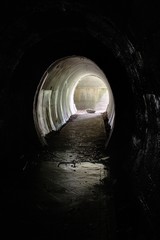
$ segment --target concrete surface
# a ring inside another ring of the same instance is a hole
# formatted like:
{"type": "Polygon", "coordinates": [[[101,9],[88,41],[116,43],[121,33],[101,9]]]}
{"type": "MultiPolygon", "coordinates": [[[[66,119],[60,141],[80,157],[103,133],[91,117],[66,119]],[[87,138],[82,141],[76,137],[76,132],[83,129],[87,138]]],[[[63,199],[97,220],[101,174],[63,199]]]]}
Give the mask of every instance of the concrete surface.
{"type": "Polygon", "coordinates": [[[57,239],[110,240],[115,239],[114,201],[110,184],[109,159],[104,148],[106,134],[103,119],[101,113],[90,114],[85,112],[80,112],[71,118],[69,122],[63,127],[59,133],[48,136],[49,148],[43,151],[39,156],[40,160],[36,167],[26,173],[19,182],[15,183],[12,189],[7,189],[8,193],[8,207],[5,216],[6,226],[11,226],[12,232],[7,232],[7,234],[24,239],[57,239]]]}

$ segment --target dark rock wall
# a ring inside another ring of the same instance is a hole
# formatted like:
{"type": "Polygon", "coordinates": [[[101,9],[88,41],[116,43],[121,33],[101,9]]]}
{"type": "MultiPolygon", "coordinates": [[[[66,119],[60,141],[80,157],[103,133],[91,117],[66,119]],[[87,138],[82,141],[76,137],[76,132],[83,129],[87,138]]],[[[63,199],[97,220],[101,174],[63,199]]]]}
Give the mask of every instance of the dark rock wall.
{"type": "Polygon", "coordinates": [[[159,111],[160,105],[160,26],[159,8],[156,1],[98,1],[55,1],[23,1],[19,3],[15,1],[6,1],[1,3],[0,16],[0,77],[1,81],[0,100],[0,106],[1,112],[0,116],[1,162],[5,169],[18,170],[23,167],[23,156],[32,153],[41,147],[35,131],[32,113],[34,94],[38,83],[42,75],[48,66],[58,58],[73,54],[86,56],[94,61],[105,73],[110,83],[115,98],[116,110],[116,119],[114,132],[108,147],[108,151],[111,156],[113,175],[116,179],[128,178],[123,181],[127,188],[133,189],[154,231],[159,232],[157,227],[160,214],[160,160],[160,115],[159,111]]]}

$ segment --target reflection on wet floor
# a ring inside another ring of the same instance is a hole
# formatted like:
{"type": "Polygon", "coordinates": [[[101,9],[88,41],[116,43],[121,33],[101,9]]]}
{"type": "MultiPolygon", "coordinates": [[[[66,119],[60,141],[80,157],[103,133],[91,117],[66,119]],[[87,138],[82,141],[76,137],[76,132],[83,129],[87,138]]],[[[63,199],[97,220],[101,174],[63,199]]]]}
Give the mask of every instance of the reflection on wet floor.
{"type": "Polygon", "coordinates": [[[106,156],[105,148],[106,134],[104,123],[102,115],[99,113],[89,114],[85,113],[81,114],[75,114],[70,120],[62,129],[58,134],[52,135],[49,137],[48,142],[52,150],[53,148],[53,153],[56,159],[60,161],[75,160],[79,162],[87,161],[96,162],[101,158],[106,156]]]}
{"type": "Polygon", "coordinates": [[[82,114],[77,114],[71,117],[67,124],[56,134],[51,134],[47,139],[50,148],[44,150],[39,156],[40,161],[35,170],[28,174],[18,186],[17,190],[14,193],[16,199],[14,203],[15,210],[13,212],[16,216],[18,226],[26,233],[24,237],[35,239],[63,239],[104,240],[113,240],[115,236],[114,202],[112,192],[110,185],[110,180],[109,163],[110,159],[105,150],[106,133],[103,118],[101,113],[86,113],[82,114]]]}
{"type": "Polygon", "coordinates": [[[54,162],[48,161],[42,163],[39,170],[40,176],[34,183],[34,188],[31,197],[31,203],[35,202],[34,211],[31,212],[31,216],[33,217],[35,209],[37,209],[40,215],[46,217],[45,222],[53,223],[53,230],[52,234],[62,238],[68,234],[73,234],[74,236],[78,233],[77,239],[106,239],[108,232],[108,226],[107,222],[109,218],[108,213],[110,214],[110,210],[107,209],[112,206],[110,202],[112,198],[111,193],[106,194],[104,187],[105,178],[107,177],[107,171],[104,165],[100,163],[95,163],[97,164],[87,162],[79,163],[75,167],[71,164],[62,164],[59,166],[54,162]]]}
{"type": "MultiPolygon", "coordinates": [[[[89,114],[85,112],[80,112],[71,117],[67,124],[63,127],[59,133],[51,135],[47,140],[50,146],[48,154],[45,153],[40,169],[42,182],[45,183],[45,189],[48,193],[47,198],[51,198],[55,206],[57,206],[56,211],[59,219],[63,211],[63,221],[61,218],[60,222],[63,234],[67,234],[69,232],[74,234],[78,232],[76,239],[101,239],[113,239],[114,234],[113,231],[114,227],[113,218],[113,198],[111,189],[109,186],[110,179],[109,168],[109,158],[105,150],[106,132],[102,115],[101,113],[89,114]]],[[[47,203],[45,209],[49,206],[47,203]]],[[[45,206],[41,206],[42,210],[45,206]]]]}

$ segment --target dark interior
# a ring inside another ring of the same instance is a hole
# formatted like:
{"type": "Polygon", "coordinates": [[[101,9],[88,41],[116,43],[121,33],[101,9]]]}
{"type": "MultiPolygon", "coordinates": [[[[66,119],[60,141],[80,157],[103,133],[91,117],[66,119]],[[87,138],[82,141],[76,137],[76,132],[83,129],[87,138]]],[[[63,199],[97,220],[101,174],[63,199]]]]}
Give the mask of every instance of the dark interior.
{"type": "MultiPolygon", "coordinates": [[[[60,58],[71,55],[81,55],[93,60],[103,70],[109,81],[115,98],[116,113],[114,130],[110,141],[107,150],[111,158],[111,172],[115,183],[113,187],[117,227],[117,240],[122,239],[151,240],[160,238],[159,222],[160,214],[160,115],[160,35],[160,17],[159,12],[160,8],[155,1],[132,0],[128,1],[85,1],[81,0],[51,1],[28,1],[24,0],[19,3],[18,1],[6,1],[1,3],[0,14],[0,77],[1,81],[0,98],[0,135],[1,149],[0,153],[2,186],[7,188],[11,180],[19,181],[25,174],[22,170],[28,158],[33,163],[38,153],[43,150],[35,129],[33,118],[33,100],[37,86],[44,72],[50,64],[60,58]]],[[[2,209],[7,208],[7,200],[2,191],[2,209]]],[[[7,224],[5,228],[9,231],[11,225],[7,224]]]]}

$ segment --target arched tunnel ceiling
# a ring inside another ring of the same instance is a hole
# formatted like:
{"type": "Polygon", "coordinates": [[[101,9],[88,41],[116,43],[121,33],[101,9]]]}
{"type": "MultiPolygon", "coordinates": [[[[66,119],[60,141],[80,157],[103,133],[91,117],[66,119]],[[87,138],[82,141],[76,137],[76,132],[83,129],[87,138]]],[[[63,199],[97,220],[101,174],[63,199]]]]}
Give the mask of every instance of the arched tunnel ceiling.
{"type": "Polygon", "coordinates": [[[160,20],[158,1],[146,1],[142,0],[128,1],[93,1],[74,1],[69,0],[61,1],[24,1],[20,2],[14,1],[6,1],[1,3],[0,27],[1,33],[0,69],[1,87],[0,100],[1,108],[0,130],[1,138],[1,160],[4,176],[9,168],[13,174],[13,169],[22,169],[23,163],[21,156],[25,156],[35,151],[38,141],[33,120],[32,109],[35,90],[43,73],[50,63],[61,57],[75,54],[88,56],[101,65],[106,72],[113,91],[116,105],[116,120],[113,134],[108,151],[112,157],[115,175],[120,174],[124,178],[119,169],[125,165],[126,174],[131,178],[139,199],[145,209],[149,210],[149,214],[153,224],[158,223],[160,212],[159,178],[160,166],[159,162],[160,148],[160,118],[159,114],[160,106],[160,83],[159,79],[160,73],[160,30],[159,26],[160,20]],[[13,162],[13,156],[18,160],[13,162]]]}
{"type": "Polygon", "coordinates": [[[115,114],[114,99],[112,91],[109,83],[105,75],[101,69],[91,60],[85,57],[79,56],[69,56],[59,59],[50,65],[44,74],[40,82],[35,95],[34,106],[34,119],[36,128],[39,136],[43,142],[45,142],[44,138],[49,132],[58,130],[67,122],[71,115],[75,114],[77,111],[74,100],[74,94],[76,87],[81,80],[90,79],[91,83],[93,77],[93,84],[94,88],[97,85],[101,87],[106,86],[108,93],[108,98],[109,100],[104,107],[104,111],[107,111],[109,123],[113,129],[114,118],[115,114]]]}

